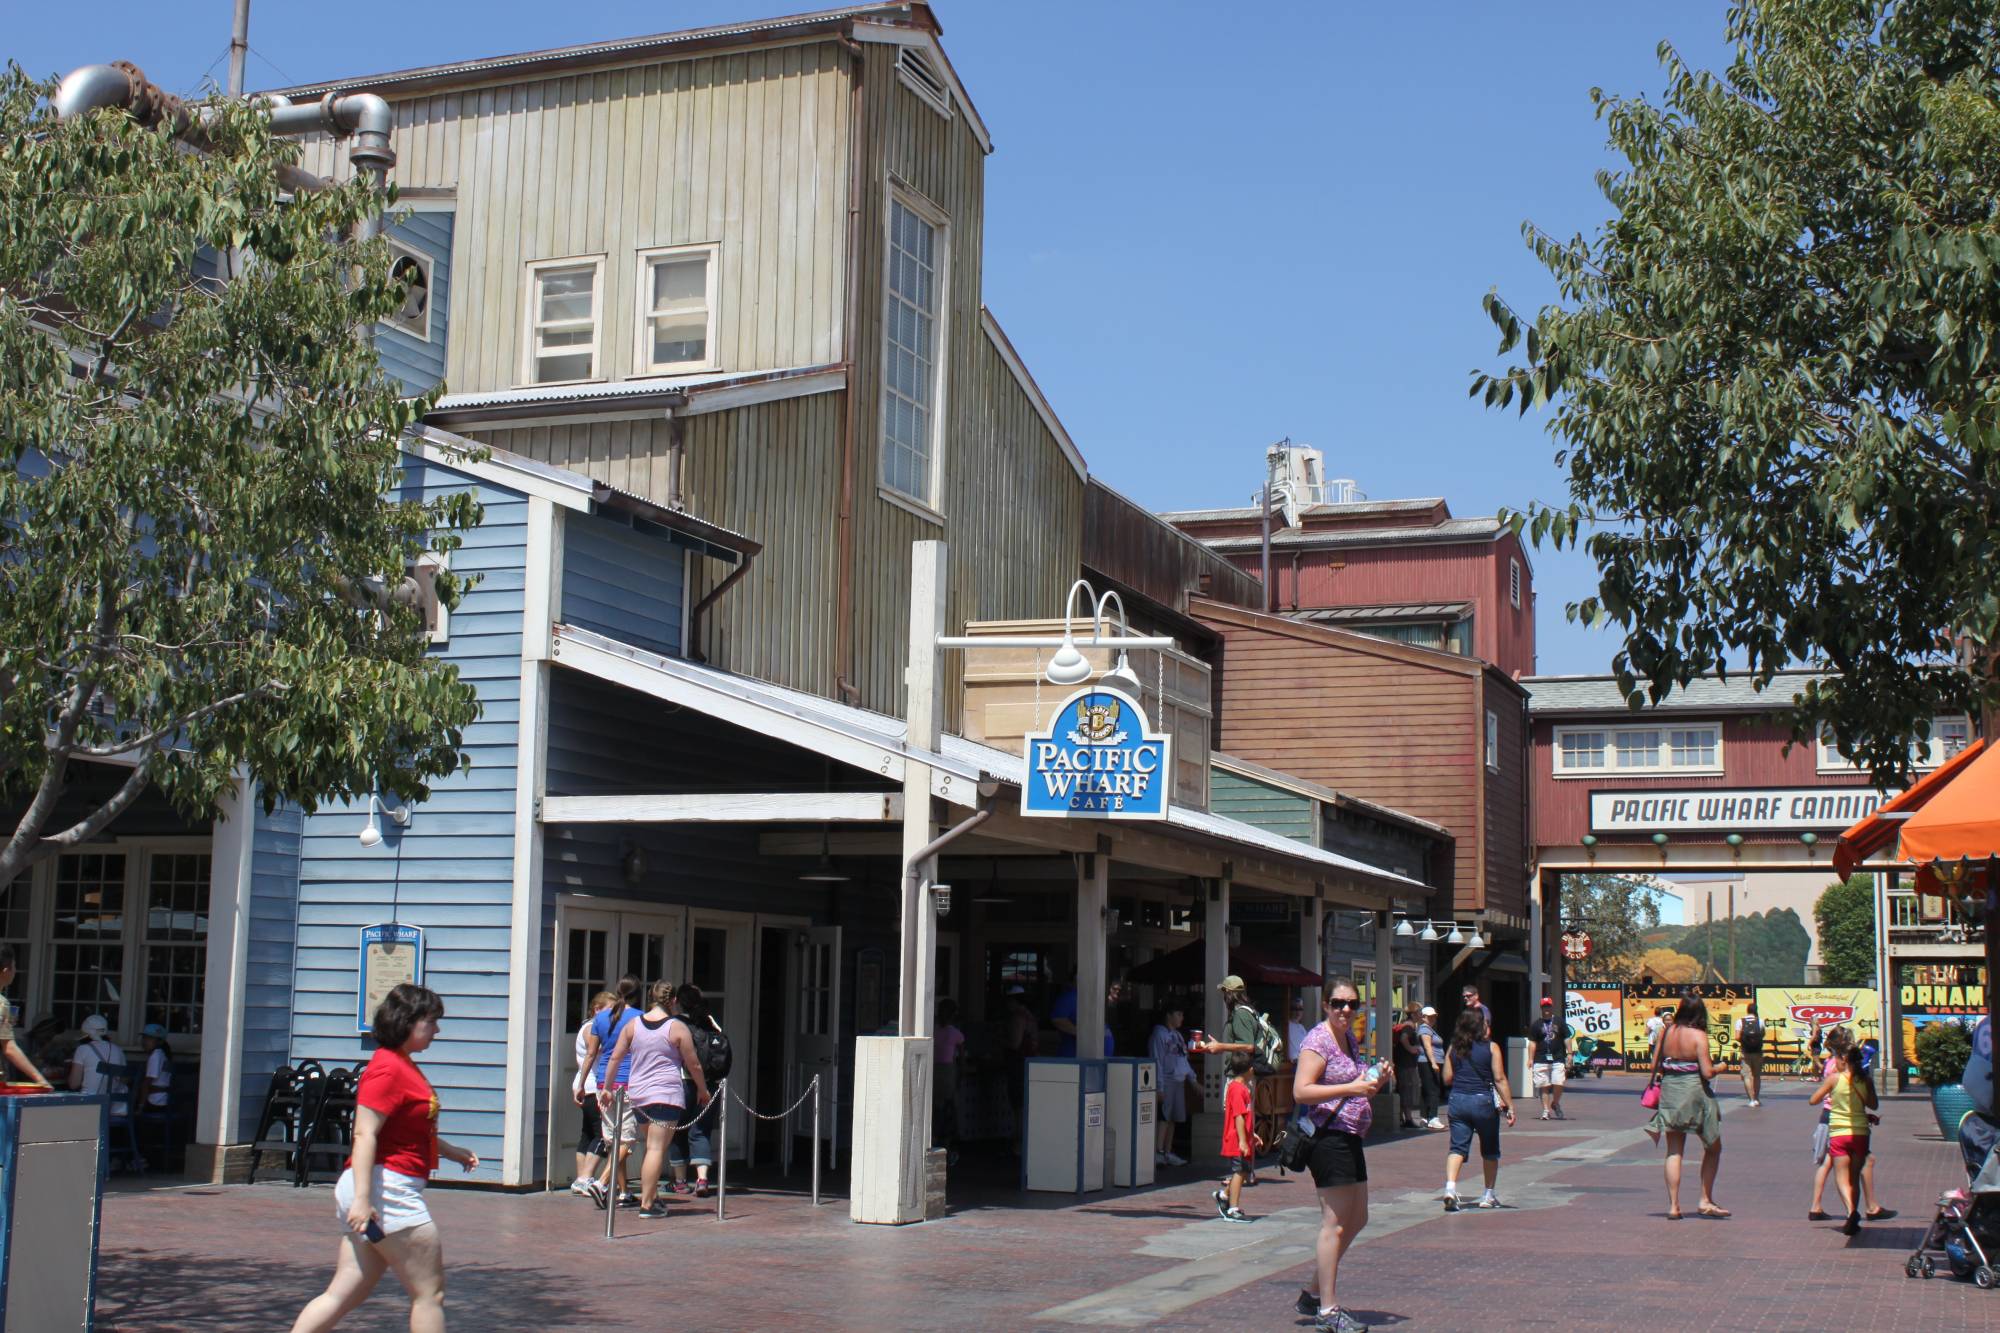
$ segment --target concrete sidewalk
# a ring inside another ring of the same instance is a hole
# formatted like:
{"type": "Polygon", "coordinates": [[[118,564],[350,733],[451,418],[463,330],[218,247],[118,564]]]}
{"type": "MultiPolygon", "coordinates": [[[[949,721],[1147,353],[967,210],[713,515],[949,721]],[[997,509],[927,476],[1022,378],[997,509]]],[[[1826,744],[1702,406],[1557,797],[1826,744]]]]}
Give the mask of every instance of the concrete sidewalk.
{"type": "MultiPolygon", "coordinates": [[[[1318,1214],[1308,1185],[1268,1172],[1244,1204],[1260,1220],[1249,1226],[1218,1221],[1208,1197],[1212,1182],[1187,1171],[1148,1191],[1091,1197],[1029,1196],[1014,1207],[969,1206],[943,1221],[893,1231],[852,1225],[837,1198],[814,1213],[803,1196],[755,1192],[732,1197],[728,1222],[683,1199],[664,1223],[621,1217],[619,1241],[603,1241],[603,1215],[582,1199],[432,1190],[450,1267],[449,1318],[456,1329],[672,1330],[773,1328],[1108,1327],[1279,1329],[1303,1323],[1289,1308],[1307,1274],[1318,1214]]],[[[1527,1121],[1505,1137],[1500,1211],[1443,1214],[1433,1194],[1442,1179],[1444,1135],[1409,1135],[1370,1148],[1372,1222],[1342,1267],[1341,1301],[1375,1327],[1399,1329],[1590,1328],[1876,1330],[2000,1329],[2000,1297],[1951,1280],[1907,1281],[1900,1266],[1928,1221],[1938,1192],[1964,1179],[1920,1099],[1890,1100],[1876,1142],[1882,1199],[1902,1214],[1849,1240],[1832,1223],[1808,1224],[1810,1111],[1799,1083],[1772,1089],[1761,1111],[1728,1096],[1719,1201],[1737,1214],[1728,1221],[1666,1220],[1659,1152],[1639,1133],[1638,1080],[1610,1078],[1572,1091],[1566,1123],[1527,1121]]],[[[260,1186],[119,1192],[106,1202],[99,1327],[122,1329],[281,1330],[328,1277],[337,1232],[331,1190],[260,1186]]],[[[392,1278],[345,1328],[403,1329],[407,1310],[392,1278]]],[[[1683,1207],[1697,1199],[1691,1160],[1683,1207]]]]}

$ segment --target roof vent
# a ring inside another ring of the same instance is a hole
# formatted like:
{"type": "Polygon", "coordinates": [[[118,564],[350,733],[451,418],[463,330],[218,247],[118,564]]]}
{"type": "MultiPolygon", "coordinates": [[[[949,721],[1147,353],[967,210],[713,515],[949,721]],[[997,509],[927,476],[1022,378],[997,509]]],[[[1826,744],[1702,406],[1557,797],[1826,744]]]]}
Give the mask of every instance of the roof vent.
{"type": "Polygon", "coordinates": [[[952,113],[948,85],[925,51],[919,47],[906,46],[901,49],[898,65],[898,73],[904,84],[939,112],[947,116],[952,113]]]}

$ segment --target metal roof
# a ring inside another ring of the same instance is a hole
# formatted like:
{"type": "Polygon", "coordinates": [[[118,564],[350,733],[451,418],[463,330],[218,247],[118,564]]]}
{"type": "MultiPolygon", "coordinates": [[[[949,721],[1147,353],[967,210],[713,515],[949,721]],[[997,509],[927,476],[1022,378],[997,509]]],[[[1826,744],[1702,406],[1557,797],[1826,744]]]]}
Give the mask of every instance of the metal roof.
{"type": "Polygon", "coordinates": [[[1211,766],[1267,785],[1279,787],[1342,809],[1355,809],[1384,820],[1412,826],[1439,837],[1449,839],[1454,836],[1449,828],[1426,819],[1222,752],[1210,751],[1211,766]]]}
{"type": "MultiPolygon", "coordinates": [[[[1305,516],[1345,517],[1423,511],[1446,505],[1443,497],[1430,497],[1345,503],[1319,503],[1302,506],[1299,512],[1305,516]]],[[[1261,519],[1261,508],[1252,507],[1226,508],[1162,512],[1159,517],[1171,523],[1243,520],[1261,519]]],[[[1274,502],[1273,514],[1280,512],[1274,502]]]]}
{"type": "Polygon", "coordinates": [[[446,418],[484,409],[568,406],[597,403],[614,403],[627,407],[730,387],[757,385],[841,373],[842,367],[834,364],[751,371],[719,371],[604,382],[540,386],[471,393],[449,393],[438,399],[432,414],[446,418]]]}
{"type": "Polygon", "coordinates": [[[1394,621],[1404,623],[1444,621],[1456,621],[1473,612],[1474,604],[1469,601],[1367,605],[1299,610],[1287,613],[1290,618],[1333,624],[1394,621]]]}
{"type": "Polygon", "coordinates": [[[1752,673],[1733,674],[1726,679],[1703,677],[1675,690],[1659,705],[1646,704],[1642,682],[1636,707],[1621,691],[1615,677],[1608,675],[1539,676],[1522,678],[1519,683],[1530,693],[1530,712],[1536,715],[1650,712],[1662,713],[1777,712],[1791,707],[1800,689],[1811,680],[1829,678],[1831,673],[1810,669],[1778,672],[1767,687],[1759,688],[1752,673]]]}
{"type": "MultiPolygon", "coordinates": [[[[1271,535],[1272,549],[1303,550],[1389,544],[1470,542],[1493,539],[1508,528],[1496,517],[1445,520],[1440,524],[1410,527],[1320,531],[1309,529],[1274,529],[1271,535]]],[[[1253,534],[1248,536],[1199,538],[1214,550],[1255,550],[1261,548],[1262,536],[1253,534]]]]}
{"type": "Polygon", "coordinates": [[[401,85],[449,82],[505,71],[583,64],[618,58],[640,59],[671,48],[844,24],[853,20],[913,20],[913,6],[905,2],[836,8],[740,23],[719,25],[461,61],[267,90],[296,98],[352,89],[393,90],[401,85]]]}

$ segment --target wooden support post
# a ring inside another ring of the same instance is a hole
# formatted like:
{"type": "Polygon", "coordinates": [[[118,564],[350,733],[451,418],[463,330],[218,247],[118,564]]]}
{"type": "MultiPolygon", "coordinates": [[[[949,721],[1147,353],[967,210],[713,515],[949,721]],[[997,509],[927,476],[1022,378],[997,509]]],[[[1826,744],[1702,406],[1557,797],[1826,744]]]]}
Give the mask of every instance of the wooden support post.
{"type": "MultiPolygon", "coordinates": [[[[943,720],[943,700],[938,685],[938,637],[942,630],[946,607],[946,544],[935,540],[912,543],[911,613],[906,706],[907,741],[911,757],[906,759],[903,799],[904,812],[901,862],[905,865],[935,837],[931,815],[930,768],[912,757],[916,754],[937,751],[943,720]]],[[[935,860],[904,877],[899,988],[899,1033],[909,1037],[931,1037],[935,1002],[936,915],[927,888],[935,869],[935,860]]]]}
{"type": "MultiPolygon", "coordinates": [[[[1322,962],[1322,938],[1323,900],[1316,896],[1302,902],[1299,932],[1299,962],[1302,967],[1324,978],[1322,962]]],[[[1303,993],[1306,1025],[1308,1029],[1320,1020],[1320,998],[1323,988],[1319,994],[1309,990],[1303,993]]]]}
{"type": "Polygon", "coordinates": [[[1392,1054],[1390,1034],[1394,1025],[1393,972],[1393,929],[1391,915],[1386,910],[1375,913],[1374,934],[1376,999],[1371,1048],[1378,1059],[1391,1060],[1392,1054]]]}

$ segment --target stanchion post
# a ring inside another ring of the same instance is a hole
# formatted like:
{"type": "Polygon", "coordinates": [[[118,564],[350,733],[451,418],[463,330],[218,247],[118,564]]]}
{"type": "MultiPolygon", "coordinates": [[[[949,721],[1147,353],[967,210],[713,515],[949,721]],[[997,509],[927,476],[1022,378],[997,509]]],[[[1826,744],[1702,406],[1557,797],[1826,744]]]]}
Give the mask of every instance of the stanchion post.
{"type": "Polygon", "coordinates": [[[612,1099],[613,1129],[606,1169],[606,1215],[605,1237],[608,1242],[615,1238],[615,1220],[619,1205],[616,1188],[619,1154],[622,1146],[621,1137],[624,1114],[625,1091],[621,1089],[614,1094],[612,1099]]]}
{"type": "Polygon", "coordinates": [[[727,1079],[723,1078],[718,1085],[718,1095],[714,1100],[718,1102],[717,1113],[719,1123],[717,1129],[718,1148],[716,1166],[718,1185],[716,1195],[716,1218],[718,1222],[724,1220],[727,1183],[728,1140],[727,1135],[727,1079]]]}
{"type": "Polygon", "coordinates": [[[820,1206],[820,1133],[821,1115],[820,1111],[821,1077],[815,1073],[811,1090],[813,1103],[811,1149],[812,1158],[811,1187],[813,1208],[820,1206]]]}

